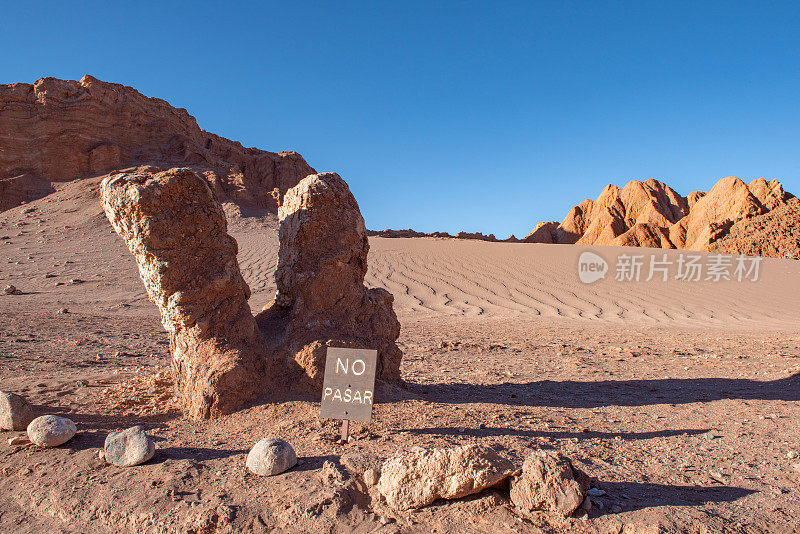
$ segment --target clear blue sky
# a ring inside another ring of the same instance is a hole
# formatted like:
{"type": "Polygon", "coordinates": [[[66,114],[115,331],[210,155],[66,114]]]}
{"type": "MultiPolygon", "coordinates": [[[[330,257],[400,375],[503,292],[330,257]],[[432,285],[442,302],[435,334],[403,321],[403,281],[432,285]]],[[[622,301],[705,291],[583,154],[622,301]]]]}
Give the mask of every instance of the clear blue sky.
{"type": "Polygon", "coordinates": [[[606,184],[653,177],[667,182],[684,194],[709,187],[722,176],[779,178],[794,193],[800,193],[800,8],[797,2],[391,2],[289,2],[283,3],[163,2],[3,2],[0,18],[0,83],[31,82],[45,75],[78,80],[85,72],[104,80],[122,83],[189,110],[206,130],[267,150],[297,149],[317,171],[336,170],[350,183],[370,228],[406,228],[525,235],[539,220],[561,220],[569,208],[587,197],[595,198],[606,184]]]}

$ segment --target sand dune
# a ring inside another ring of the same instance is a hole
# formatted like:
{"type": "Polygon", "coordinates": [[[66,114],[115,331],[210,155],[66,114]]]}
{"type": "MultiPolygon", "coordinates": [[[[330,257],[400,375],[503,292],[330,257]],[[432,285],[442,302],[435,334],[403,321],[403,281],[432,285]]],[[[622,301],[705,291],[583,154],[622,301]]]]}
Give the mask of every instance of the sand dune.
{"type": "MultiPolygon", "coordinates": [[[[591,247],[424,238],[372,238],[366,284],[393,292],[397,314],[404,320],[442,315],[459,316],[535,317],[585,321],[650,325],[795,330],[800,321],[800,263],[790,260],[763,258],[757,281],[646,281],[649,256],[666,256],[673,262],[669,276],[674,276],[679,255],[696,253],[622,247],[591,247]],[[577,273],[578,256],[585,250],[593,250],[608,262],[610,270],[605,279],[589,284],[580,283],[577,273]],[[640,282],[618,282],[613,279],[618,256],[640,254],[645,261],[640,282]]],[[[97,181],[85,180],[64,185],[53,195],[0,214],[1,251],[5,261],[0,266],[0,282],[15,285],[27,294],[18,297],[41,306],[102,309],[130,314],[155,313],[138,279],[135,263],[100,211],[96,196],[97,181]]],[[[239,242],[239,263],[252,292],[251,307],[258,311],[275,296],[273,273],[277,262],[277,221],[273,214],[245,211],[233,204],[226,204],[230,232],[239,242]]],[[[711,258],[711,253],[699,253],[705,265],[711,258]]]]}

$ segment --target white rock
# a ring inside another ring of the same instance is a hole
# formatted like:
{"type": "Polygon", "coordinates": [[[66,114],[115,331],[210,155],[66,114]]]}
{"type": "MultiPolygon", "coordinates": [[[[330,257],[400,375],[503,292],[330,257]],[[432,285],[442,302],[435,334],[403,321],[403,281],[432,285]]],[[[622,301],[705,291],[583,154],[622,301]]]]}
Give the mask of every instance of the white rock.
{"type": "Polygon", "coordinates": [[[127,429],[121,432],[114,432],[109,434],[105,440],[104,449],[104,455],[107,462],[120,467],[129,467],[139,465],[149,460],[154,456],[155,448],[153,441],[146,434],[142,426],[136,426],[127,429]]]}
{"type": "Polygon", "coordinates": [[[382,466],[377,488],[391,507],[402,510],[419,508],[430,504],[439,498],[448,499],[458,498],[477,493],[500,482],[515,471],[513,464],[489,447],[477,445],[437,449],[431,449],[401,453],[387,460],[382,466]]]}
{"type": "Polygon", "coordinates": [[[297,460],[295,452],[289,443],[281,439],[270,436],[261,440],[254,445],[249,452],[246,459],[246,465],[249,471],[257,475],[268,476],[279,474],[284,472],[297,464],[297,460]]]}
{"type": "Polygon", "coordinates": [[[28,437],[32,443],[44,447],[55,447],[64,444],[75,436],[77,428],[74,422],[67,418],[53,415],[45,415],[36,418],[28,425],[27,430],[28,437]]]}

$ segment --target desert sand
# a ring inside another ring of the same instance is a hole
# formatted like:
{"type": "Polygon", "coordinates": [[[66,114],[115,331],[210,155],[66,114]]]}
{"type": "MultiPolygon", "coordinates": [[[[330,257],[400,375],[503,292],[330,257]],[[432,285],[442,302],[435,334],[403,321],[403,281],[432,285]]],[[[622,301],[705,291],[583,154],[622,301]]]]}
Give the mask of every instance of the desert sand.
{"type": "MultiPolygon", "coordinates": [[[[319,400],[312,395],[257,403],[231,415],[196,422],[182,417],[172,396],[167,336],[137,274],[135,262],[99,207],[99,178],[54,184],[55,193],[0,213],[0,285],[13,284],[22,294],[0,296],[0,389],[18,392],[46,412],[67,415],[78,424],[78,436],[62,447],[46,450],[0,443],[0,527],[7,532],[232,532],[236,531],[349,532],[797,532],[800,521],[800,428],[800,264],[791,260],[764,258],[757,281],[615,281],[613,268],[622,254],[665,255],[674,262],[683,251],[487,242],[429,238],[399,239],[371,238],[367,285],[391,291],[401,327],[403,385],[379,388],[372,424],[353,424],[351,443],[338,443],[338,422],[318,418],[319,400]],[[346,481],[350,453],[386,458],[401,449],[468,444],[488,444],[519,464],[534,447],[564,452],[602,491],[587,518],[521,517],[509,502],[507,488],[498,487],[467,498],[438,502],[417,511],[398,511],[371,497],[368,489],[346,481]],[[152,461],[128,470],[108,465],[96,456],[107,432],[141,423],[157,443],[152,461]],[[298,466],[276,477],[256,477],[245,471],[244,458],[251,445],[266,435],[276,435],[292,443],[300,460],[298,466]],[[591,249],[613,266],[605,279],[586,285],[577,278],[578,256],[591,249]]],[[[265,210],[228,203],[224,204],[254,314],[274,298],[278,244],[276,216],[265,210]]]]}

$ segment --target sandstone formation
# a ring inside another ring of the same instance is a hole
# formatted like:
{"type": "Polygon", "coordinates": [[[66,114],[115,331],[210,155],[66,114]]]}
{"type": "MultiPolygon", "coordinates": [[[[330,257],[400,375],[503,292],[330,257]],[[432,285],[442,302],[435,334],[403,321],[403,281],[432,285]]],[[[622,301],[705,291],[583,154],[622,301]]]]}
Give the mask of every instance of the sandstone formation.
{"type": "Polygon", "coordinates": [[[362,284],[367,270],[368,245],[364,223],[357,204],[345,182],[335,173],[308,176],[288,191],[280,210],[280,246],[276,281],[279,290],[276,303],[254,319],[247,302],[251,293],[238,268],[236,242],[227,232],[226,217],[211,187],[191,169],[179,168],[153,173],[143,168],[138,172],[115,173],[101,183],[101,202],[108,219],[136,259],[141,278],[151,300],[160,308],[162,324],[169,334],[176,393],[189,417],[203,418],[233,411],[262,395],[291,387],[320,388],[327,346],[370,348],[378,350],[377,379],[397,381],[402,354],[395,343],[401,329],[392,307],[393,295],[382,289],[368,289],[362,284]]]}
{"type": "Polygon", "coordinates": [[[735,177],[722,178],[709,192],[693,192],[684,198],[662,182],[650,179],[644,182],[632,181],[621,189],[609,184],[595,201],[585,200],[571,210],[560,224],[552,222],[540,223],[525,240],[526,242],[592,245],[609,245],[700,250],[719,250],[713,244],[732,232],[739,235],[737,243],[722,251],[734,253],[741,249],[754,250],[755,239],[745,237],[745,232],[736,230],[754,218],[766,213],[782,214],[793,196],[785,192],[777,179],[770,182],[760,178],[747,184],[735,177]]]}
{"type": "Polygon", "coordinates": [[[276,274],[277,300],[258,317],[262,330],[274,330],[276,321],[288,321],[285,331],[285,344],[313,386],[321,385],[327,346],[333,346],[377,349],[378,353],[376,378],[393,381],[400,378],[399,366],[402,355],[395,342],[400,332],[400,326],[392,307],[393,295],[381,288],[368,289],[363,284],[367,269],[368,240],[364,222],[357,204],[346,183],[335,172],[308,176],[288,191],[279,210],[280,225],[279,232],[280,244],[276,274]]]}
{"type": "Polygon", "coordinates": [[[202,173],[221,200],[227,198],[239,203],[275,210],[284,192],[314,170],[295,152],[273,153],[245,147],[238,143],[201,130],[194,119],[185,109],[175,108],[163,100],[146,97],[130,87],[101,81],[86,74],[79,82],[46,77],[31,84],[19,83],[0,86],[0,137],[3,141],[0,153],[0,212],[53,191],[49,183],[100,175],[116,170],[141,165],[152,165],[164,168],[190,166],[202,173]]]}
{"type": "Polygon", "coordinates": [[[589,486],[589,478],[582,472],[574,468],[569,460],[558,452],[538,450],[528,456],[524,462],[522,472],[511,479],[510,496],[516,508],[525,515],[538,511],[554,512],[564,517],[572,515],[582,504],[589,486]]]}
{"type": "Polygon", "coordinates": [[[236,241],[228,234],[225,215],[207,183],[191,170],[180,168],[154,174],[115,174],[104,180],[101,187],[102,206],[110,222],[136,259],[140,275],[150,298],[159,308],[163,325],[169,334],[173,377],[178,395],[189,415],[197,418],[227,412],[239,407],[270,384],[265,382],[260,336],[247,302],[250,292],[238,268],[236,241]]]}
{"type": "Polygon", "coordinates": [[[441,449],[430,449],[398,454],[384,462],[377,487],[380,493],[391,507],[401,510],[414,509],[429,505],[437,499],[454,499],[477,493],[498,483],[515,472],[511,462],[498,454],[492,449],[485,446],[472,444],[463,446],[441,449]]]}
{"type": "Polygon", "coordinates": [[[77,431],[77,428],[74,422],[67,418],[53,415],[43,415],[32,420],[27,429],[28,439],[36,445],[43,447],[55,447],[64,444],[74,437],[77,431]]]}

